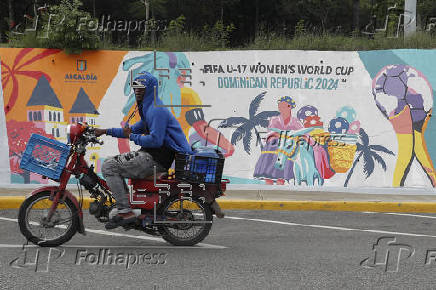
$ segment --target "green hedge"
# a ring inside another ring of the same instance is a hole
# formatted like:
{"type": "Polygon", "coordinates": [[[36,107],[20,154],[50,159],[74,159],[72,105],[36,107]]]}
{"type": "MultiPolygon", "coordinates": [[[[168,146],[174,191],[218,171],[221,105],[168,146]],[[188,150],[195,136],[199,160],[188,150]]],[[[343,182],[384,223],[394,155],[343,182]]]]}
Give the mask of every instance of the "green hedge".
{"type": "MultiPolygon", "coordinates": [[[[411,37],[406,39],[400,38],[387,38],[382,35],[375,36],[373,39],[366,37],[351,37],[325,34],[321,35],[309,34],[302,34],[293,38],[274,34],[274,33],[259,35],[250,43],[239,47],[234,47],[222,46],[221,41],[213,41],[203,36],[194,33],[184,32],[177,34],[171,34],[165,35],[156,40],[145,40],[141,42],[139,46],[132,47],[128,47],[122,44],[114,44],[110,42],[100,42],[96,48],[98,49],[119,50],[152,50],[175,51],[199,51],[222,50],[320,50],[343,51],[401,49],[436,49],[436,35],[429,33],[420,32],[411,37]]],[[[6,46],[13,47],[48,47],[36,39],[33,35],[29,34],[22,38],[13,40],[6,46]]]]}

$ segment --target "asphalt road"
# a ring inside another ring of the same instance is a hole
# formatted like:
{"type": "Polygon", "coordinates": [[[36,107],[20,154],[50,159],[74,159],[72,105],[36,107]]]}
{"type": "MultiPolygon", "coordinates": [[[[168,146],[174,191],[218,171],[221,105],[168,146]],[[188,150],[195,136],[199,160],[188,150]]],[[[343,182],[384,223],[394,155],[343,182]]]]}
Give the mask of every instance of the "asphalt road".
{"type": "Polygon", "coordinates": [[[85,236],[78,234],[63,247],[52,249],[22,246],[25,241],[20,233],[16,221],[17,210],[1,210],[0,215],[0,289],[14,288],[21,289],[66,287],[77,288],[111,289],[118,287],[137,289],[343,289],[391,289],[395,288],[434,289],[434,279],[436,272],[436,215],[424,214],[415,215],[404,214],[332,212],[228,211],[228,218],[215,221],[211,233],[200,246],[185,248],[174,247],[157,238],[133,231],[115,230],[111,232],[104,231],[104,226],[86,214],[85,225],[92,231],[85,236]]]}

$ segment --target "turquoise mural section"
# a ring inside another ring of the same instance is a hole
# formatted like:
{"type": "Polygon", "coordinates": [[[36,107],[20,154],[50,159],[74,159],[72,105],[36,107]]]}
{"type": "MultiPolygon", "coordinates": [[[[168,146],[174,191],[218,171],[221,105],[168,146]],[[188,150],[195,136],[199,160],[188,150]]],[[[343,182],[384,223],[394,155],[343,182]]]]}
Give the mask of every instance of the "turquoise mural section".
{"type": "MultiPolygon", "coordinates": [[[[179,79],[183,77],[183,73],[191,69],[190,63],[184,53],[174,52],[158,52],[154,53],[149,53],[142,56],[135,57],[128,59],[123,62],[123,71],[133,71],[133,77],[135,77],[141,72],[146,71],[152,73],[159,81],[160,86],[158,92],[158,97],[167,105],[171,105],[177,118],[179,117],[181,112],[181,95],[179,83],[183,80],[179,79]]],[[[135,105],[135,99],[130,86],[130,77],[128,77],[125,82],[124,91],[125,96],[129,96],[129,98],[123,109],[123,113],[127,114],[131,107],[135,105]]]]}

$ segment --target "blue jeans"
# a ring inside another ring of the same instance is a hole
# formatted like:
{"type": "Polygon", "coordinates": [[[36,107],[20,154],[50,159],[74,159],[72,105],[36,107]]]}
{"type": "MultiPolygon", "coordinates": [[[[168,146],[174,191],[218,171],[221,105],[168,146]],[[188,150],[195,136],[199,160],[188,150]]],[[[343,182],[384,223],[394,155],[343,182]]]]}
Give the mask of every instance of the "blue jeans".
{"type": "Polygon", "coordinates": [[[120,213],[125,213],[130,211],[128,196],[128,188],[125,180],[126,178],[135,179],[141,179],[153,176],[155,165],[157,173],[168,171],[155,161],[149,153],[142,151],[134,151],[132,152],[125,153],[111,157],[105,160],[102,167],[102,173],[116,200],[117,207],[120,213]]]}

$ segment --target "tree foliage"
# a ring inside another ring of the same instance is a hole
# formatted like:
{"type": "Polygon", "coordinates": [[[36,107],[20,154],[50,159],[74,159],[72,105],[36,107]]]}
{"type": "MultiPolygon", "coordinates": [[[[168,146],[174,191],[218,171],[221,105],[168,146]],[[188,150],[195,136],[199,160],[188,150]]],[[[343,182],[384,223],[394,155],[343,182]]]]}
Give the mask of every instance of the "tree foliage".
{"type": "MultiPolygon", "coordinates": [[[[164,39],[174,38],[182,33],[199,36],[203,41],[216,40],[221,47],[239,47],[251,42],[260,34],[273,34],[293,38],[297,33],[321,34],[328,33],[349,36],[355,31],[361,31],[375,19],[374,27],[380,28],[384,26],[388,8],[396,5],[400,8],[404,6],[404,0],[283,0],[271,1],[249,0],[109,0],[105,1],[89,0],[9,0],[0,2],[0,41],[7,41],[6,32],[11,31],[9,15],[14,15],[15,25],[20,25],[21,29],[31,21],[23,15],[34,16],[34,8],[47,4],[51,11],[66,12],[68,17],[66,26],[51,33],[51,39],[46,45],[61,47],[95,48],[99,43],[96,38],[103,42],[126,47],[136,47],[141,44],[155,44],[164,39]],[[93,33],[73,33],[75,29],[70,29],[70,25],[74,25],[77,17],[87,16],[99,19],[105,15],[118,20],[145,20],[148,6],[149,19],[165,25],[147,35],[139,31],[128,34],[124,31],[115,30],[107,32],[101,31],[93,33]],[[9,14],[9,3],[12,3],[13,14],[9,14]],[[171,38],[168,33],[172,33],[171,38]]],[[[418,0],[418,26],[423,30],[431,17],[436,17],[436,0],[418,0]]],[[[391,17],[389,25],[395,26],[395,17],[391,17]]]]}
{"type": "Polygon", "coordinates": [[[54,16],[53,23],[49,16],[45,15],[43,19],[44,27],[43,31],[47,31],[48,34],[45,40],[47,43],[47,47],[56,48],[66,48],[71,52],[79,51],[82,49],[93,49],[98,48],[98,44],[99,40],[96,34],[90,30],[79,26],[81,21],[90,21],[93,19],[89,13],[80,9],[82,3],[78,0],[61,0],[61,2],[57,5],[50,7],[50,14],[54,16]]]}

